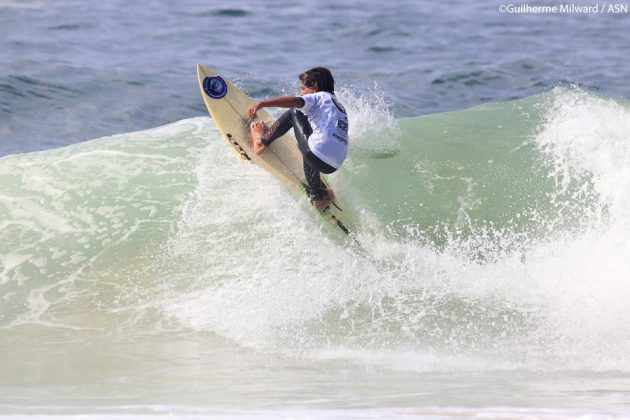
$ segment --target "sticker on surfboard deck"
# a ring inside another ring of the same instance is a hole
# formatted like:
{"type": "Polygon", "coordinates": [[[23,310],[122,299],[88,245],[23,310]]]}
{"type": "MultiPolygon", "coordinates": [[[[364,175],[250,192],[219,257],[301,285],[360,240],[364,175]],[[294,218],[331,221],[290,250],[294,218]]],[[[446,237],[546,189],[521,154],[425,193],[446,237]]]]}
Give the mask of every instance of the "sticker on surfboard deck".
{"type": "Polygon", "coordinates": [[[227,93],[227,85],[225,81],[219,76],[213,76],[211,77],[206,77],[203,82],[203,88],[205,93],[209,96],[214,99],[220,99],[224,97],[227,93]]]}

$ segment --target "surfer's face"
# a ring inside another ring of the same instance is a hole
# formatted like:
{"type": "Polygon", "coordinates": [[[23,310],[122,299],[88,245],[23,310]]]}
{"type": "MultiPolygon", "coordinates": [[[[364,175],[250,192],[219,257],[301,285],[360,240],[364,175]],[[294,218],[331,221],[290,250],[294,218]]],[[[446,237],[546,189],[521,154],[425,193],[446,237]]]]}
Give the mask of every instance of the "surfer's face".
{"type": "Polygon", "coordinates": [[[313,87],[309,87],[305,86],[301,81],[300,86],[300,96],[302,96],[306,94],[315,93],[317,92],[317,86],[313,87]]]}

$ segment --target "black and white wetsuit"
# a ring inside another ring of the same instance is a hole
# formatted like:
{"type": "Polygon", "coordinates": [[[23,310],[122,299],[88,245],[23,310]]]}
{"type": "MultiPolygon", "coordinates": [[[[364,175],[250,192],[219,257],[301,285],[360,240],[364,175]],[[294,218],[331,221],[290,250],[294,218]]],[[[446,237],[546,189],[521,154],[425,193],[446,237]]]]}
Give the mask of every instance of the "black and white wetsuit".
{"type": "Polygon", "coordinates": [[[329,174],[335,172],[341,165],[347,156],[348,134],[348,119],[344,108],[336,99],[334,95],[327,92],[318,92],[302,96],[304,103],[299,109],[291,109],[283,114],[265,133],[262,139],[262,143],[268,146],[276,139],[285,134],[289,129],[293,127],[299,149],[303,156],[304,172],[308,185],[306,189],[307,194],[314,200],[320,200],[325,194],[325,187],[321,180],[320,173],[329,174]]]}

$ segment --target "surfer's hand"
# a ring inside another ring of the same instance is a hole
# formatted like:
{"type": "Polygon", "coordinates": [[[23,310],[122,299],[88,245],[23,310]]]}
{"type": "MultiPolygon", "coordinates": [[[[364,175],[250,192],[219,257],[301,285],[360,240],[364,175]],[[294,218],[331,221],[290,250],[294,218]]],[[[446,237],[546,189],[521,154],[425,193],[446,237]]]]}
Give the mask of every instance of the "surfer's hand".
{"type": "Polygon", "coordinates": [[[257,115],[257,111],[261,108],[260,104],[262,103],[258,102],[256,104],[249,109],[248,115],[250,119],[254,119],[257,115]]]}

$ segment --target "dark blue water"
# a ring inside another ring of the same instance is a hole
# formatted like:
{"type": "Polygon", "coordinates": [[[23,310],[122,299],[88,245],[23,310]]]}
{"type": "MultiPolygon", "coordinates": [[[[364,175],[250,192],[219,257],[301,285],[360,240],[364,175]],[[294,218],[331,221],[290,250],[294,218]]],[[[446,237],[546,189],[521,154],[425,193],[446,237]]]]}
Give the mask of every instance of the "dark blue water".
{"type": "Polygon", "coordinates": [[[200,62],[214,67],[258,97],[291,93],[295,88],[297,74],[314,65],[330,66],[340,85],[358,91],[376,86],[392,107],[395,117],[407,117],[463,108],[482,103],[520,98],[546,91],[557,85],[574,83],[613,97],[630,97],[630,64],[630,16],[626,14],[569,14],[544,15],[500,13],[498,1],[471,2],[395,1],[366,0],[360,1],[216,1],[64,1],[0,1],[0,155],[53,148],[106,135],[144,129],[206,113],[198,91],[194,64],[200,62]]]}

